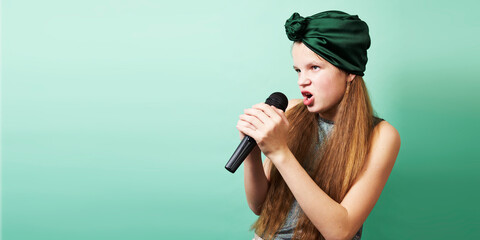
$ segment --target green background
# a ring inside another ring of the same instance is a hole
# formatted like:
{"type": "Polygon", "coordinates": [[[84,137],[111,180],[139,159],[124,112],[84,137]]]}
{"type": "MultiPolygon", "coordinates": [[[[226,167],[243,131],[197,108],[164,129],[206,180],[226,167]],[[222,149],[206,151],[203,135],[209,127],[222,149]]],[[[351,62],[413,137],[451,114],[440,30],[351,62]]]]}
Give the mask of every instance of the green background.
{"type": "Polygon", "coordinates": [[[124,0],[41,1],[11,0],[1,2],[1,136],[2,238],[7,240],[42,239],[250,239],[253,235],[249,228],[256,218],[247,206],[243,185],[243,167],[233,175],[223,168],[239,142],[239,134],[235,127],[242,110],[262,101],[273,91],[282,91],[290,98],[301,98],[290,54],[291,43],[285,36],[283,24],[294,11],[305,17],[321,11],[336,9],[355,14],[368,23],[372,40],[365,78],[375,111],[400,131],[402,145],[397,161],[381,197],[364,225],[363,239],[479,239],[480,235],[478,124],[480,118],[478,90],[480,20],[478,12],[480,5],[473,1],[337,1],[164,1],[124,0]]]}

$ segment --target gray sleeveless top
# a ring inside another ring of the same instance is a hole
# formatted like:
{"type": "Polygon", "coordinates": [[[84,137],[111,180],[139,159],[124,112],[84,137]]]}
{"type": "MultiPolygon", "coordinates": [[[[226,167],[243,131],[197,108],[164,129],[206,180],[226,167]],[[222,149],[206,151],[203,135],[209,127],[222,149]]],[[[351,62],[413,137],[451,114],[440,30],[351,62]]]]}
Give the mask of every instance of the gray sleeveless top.
{"type": "MultiPolygon", "coordinates": [[[[288,240],[292,239],[295,227],[296,227],[299,216],[301,210],[298,202],[294,199],[291,207],[284,224],[277,232],[276,237],[275,235],[275,240],[288,240]]],[[[334,124],[332,121],[319,117],[318,122],[319,128],[319,143],[321,143],[328,134],[332,131],[334,124]]],[[[362,233],[363,225],[362,225],[352,240],[360,240],[362,233]]],[[[374,126],[375,126],[384,119],[374,117],[374,126]]]]}

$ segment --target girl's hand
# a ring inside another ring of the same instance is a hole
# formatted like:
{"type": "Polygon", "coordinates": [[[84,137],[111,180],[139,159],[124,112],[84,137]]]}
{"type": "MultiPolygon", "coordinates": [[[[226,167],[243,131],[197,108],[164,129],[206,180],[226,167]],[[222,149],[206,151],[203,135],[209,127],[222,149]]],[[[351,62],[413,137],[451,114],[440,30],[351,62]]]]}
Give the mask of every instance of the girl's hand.
{"type": "Polygon", "coordinates": [[[240,115],[240,119],[237,125],[237,128],[241,134],[248,135],[255,139],[260,149],[265,155],[265,156],[274,161],[271,156],[281,153],[288,149],[287,138],[289,127],[289,123],[283,111],[264,103],[259,103],[249,109],[245,109],[245,114],[240,115]]]}

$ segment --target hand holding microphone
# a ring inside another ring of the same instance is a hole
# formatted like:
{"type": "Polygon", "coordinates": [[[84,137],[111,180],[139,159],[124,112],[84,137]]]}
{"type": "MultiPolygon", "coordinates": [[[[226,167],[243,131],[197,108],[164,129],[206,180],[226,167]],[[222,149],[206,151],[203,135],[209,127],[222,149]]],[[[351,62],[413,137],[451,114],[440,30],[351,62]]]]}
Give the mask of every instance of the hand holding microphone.
{"type": "Polygon", "coordinates": [[[275,92],[269,96],[264,104],[255,104],[252,109],[247,109],[241,119],[246,123],[248,122],[249,127],[237,125],[237,128],[242,132],[246,134],[228,162],[225,167],[230,172],[234,173],[252,150],[257,144],[256,138],[259,142],[259,146],[262,151],[266,155],[270,152],[277,150],[276,148],[285,144],[286,135],[288,132],[288,122],[283,112],[285,111],[288,104],[288,99],[283,93],[275,92]]]}

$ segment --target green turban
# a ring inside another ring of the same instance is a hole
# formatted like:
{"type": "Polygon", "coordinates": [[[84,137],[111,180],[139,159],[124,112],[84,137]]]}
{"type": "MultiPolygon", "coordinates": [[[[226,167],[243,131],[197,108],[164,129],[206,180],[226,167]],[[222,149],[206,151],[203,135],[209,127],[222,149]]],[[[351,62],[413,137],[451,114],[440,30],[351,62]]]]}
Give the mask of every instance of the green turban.
{"type": "Polygon", "coordinates": [[[286,21],[285,26],[287,36],[292,41],[303,42],[307,47],[333,65],[350,73],[363,76],[367,61],[367,50],[370,46],[370,39],[368,25],[356,15],[352,15],[339,11],[332,10],[318,13],[309,17],[302,17],[296,12],[286,21]]]}

